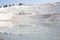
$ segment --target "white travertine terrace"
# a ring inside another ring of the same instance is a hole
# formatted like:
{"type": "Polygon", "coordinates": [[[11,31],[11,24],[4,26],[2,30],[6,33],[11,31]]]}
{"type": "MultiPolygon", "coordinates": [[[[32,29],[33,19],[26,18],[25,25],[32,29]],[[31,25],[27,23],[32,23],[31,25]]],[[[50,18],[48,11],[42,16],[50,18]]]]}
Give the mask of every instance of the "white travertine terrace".
{"type": "MultiPolygon", "coordinates": [[[[60,22],[59,16],[60,14],[60,5],[54,4],[45,4],[41,5],[23,5],[19,6],[17,5],[10,7],[2,8],[4,7],[0,8],[0,29],[1,27],[0,32],[4,32],[18,34],[24,34],[37,33],[37,30],[35,29],[38,25],[43,26],[48,26],[50,23],[50,27],[52,23],[53,25],[56,24],[58,24],[59,26],[60,22]],[[58,17],[58,18],[57,19],[57,17],[58,17]],[[57,23],[55,23],[55,22],[56,22],[57,23]]],[[[45,30],[47,33],[47,29],[42,28],[44,27],[41,28],[45,29],[44,30],[41,31],[45,32],[43,31],[45,30]]]]}

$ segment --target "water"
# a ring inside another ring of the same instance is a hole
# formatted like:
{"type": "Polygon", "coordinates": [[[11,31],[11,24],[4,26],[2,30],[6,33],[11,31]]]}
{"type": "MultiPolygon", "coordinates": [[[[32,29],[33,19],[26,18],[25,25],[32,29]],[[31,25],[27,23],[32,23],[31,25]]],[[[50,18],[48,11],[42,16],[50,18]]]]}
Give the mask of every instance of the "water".
{"type": "Polygon", "coordinates": [[[25,17],[21,17],[21,20],[19,19],[18,21],[16,21],[18,23],[17,25],[14,26],[14,27],[4,27],[2,28],[2,27],[0,27],[0,38],[3,38],[7,40],[60,40],[60,25],[59,24],[60,24],[60,19],[59,18],[60,18],[60,14],[49,14],[49,17],[47,13],[46,15],[34,15],[34,16],[25,16],[25,17]],[[20,24],[20,21],[21,21],[21,24],[20,24]],[[19,26],[18,24],[20,24],[19,26]],[[19,21],[19,23],[18,22],[19,21]],[[23,20],[24,19],[24,20],[23,20]],[[20,21],[19,20],[20,20],[20,21]],[[28,25],[27,24],[28,24],[28,25]],[[3,32],[2,32],[3,31],[3,32]]]}
{"type": "Polygon", "coordinates": [[[44,27],[40,26],[37,28],[36,29],[35,33],[29,34],[17,34],[5,33],[0,33],[0,37],[10,40],[60,40],[60,28],[54,27],[44,27]]]}

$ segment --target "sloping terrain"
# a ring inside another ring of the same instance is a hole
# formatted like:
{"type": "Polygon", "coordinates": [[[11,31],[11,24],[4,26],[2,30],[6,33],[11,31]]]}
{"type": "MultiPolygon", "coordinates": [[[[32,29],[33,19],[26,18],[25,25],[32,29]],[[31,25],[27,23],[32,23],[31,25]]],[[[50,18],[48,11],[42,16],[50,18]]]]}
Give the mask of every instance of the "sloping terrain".
{"type": "Polygon", "coordinates": [[[17,5],[9,7],[3,8],[5,7],[0,8],[0,39],[3,40],[3,39],[10,40],[60,40],[60,30],[59,32],[60,28],[60,2],[58,2],[51,4],[51,3],[39,5],[40,4],[35,5],[31,4],[31,5],[26,4],[24,5],[17,5]]]}

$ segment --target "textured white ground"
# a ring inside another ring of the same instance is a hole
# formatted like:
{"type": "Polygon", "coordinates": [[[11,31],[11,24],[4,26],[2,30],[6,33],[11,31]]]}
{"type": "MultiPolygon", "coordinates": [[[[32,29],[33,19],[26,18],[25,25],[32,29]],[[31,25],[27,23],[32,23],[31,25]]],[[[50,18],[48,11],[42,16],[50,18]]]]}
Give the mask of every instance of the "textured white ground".
{"type": "Polygon", "coordinates": [[[60,4],[56,5],[58,4],[46,4],[42,5],[24,5],[18,6],[18,5],[10,7],[5,8],[1,7],[3,8],[0,8],[0,30],[1,34],[0,32],[0,37],[3,37],[8,39],[9,40],[60,40],[60,5],[59,7],[60,4]]]}

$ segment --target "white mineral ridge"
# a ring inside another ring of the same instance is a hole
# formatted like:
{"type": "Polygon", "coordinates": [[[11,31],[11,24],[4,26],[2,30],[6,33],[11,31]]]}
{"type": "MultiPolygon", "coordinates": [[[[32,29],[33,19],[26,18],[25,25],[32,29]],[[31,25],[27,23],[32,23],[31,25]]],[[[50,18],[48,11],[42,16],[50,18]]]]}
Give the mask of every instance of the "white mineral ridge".
{"type": "Polygon", "coordinates": [[[50,27],[53,26],[54,27],[56,26],[56,27],[59,27],[60,26],[60,6],[56,4],[42,4],[42,5],[21,5],[21,6],[16,5],[11,7],[6,7],[6,8],[4,8],[2,7],[2,8],[0,8],[0,32],[14,33],[13,34],[32,34],[32,33],[39,33],[39,29],[41,33],[45,33],[48,32],[48,28],[47,27],[50,27]],[[46,26],[46,27],[45,27],[46,26]]]}

